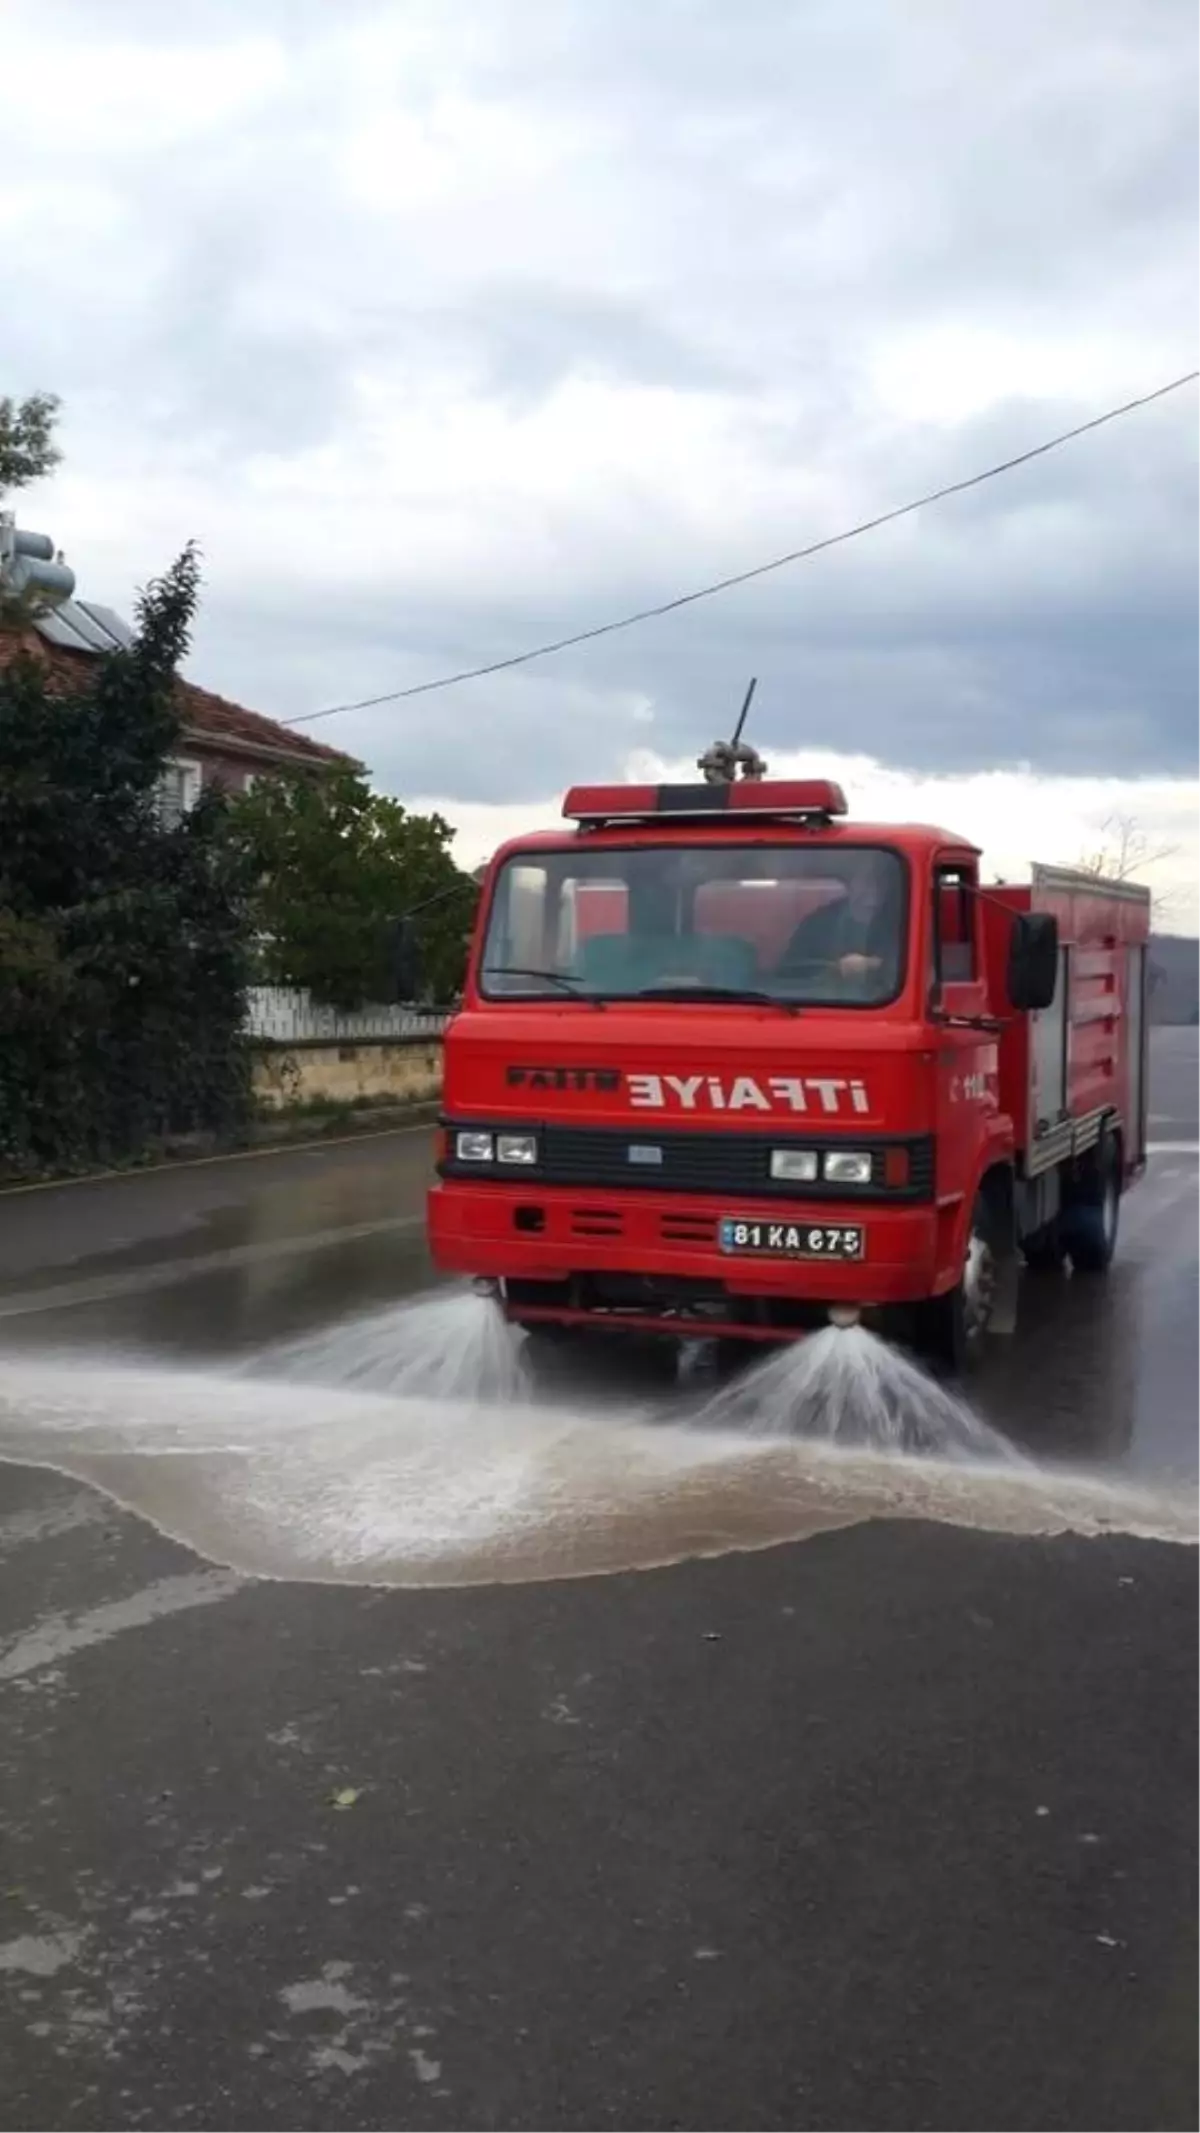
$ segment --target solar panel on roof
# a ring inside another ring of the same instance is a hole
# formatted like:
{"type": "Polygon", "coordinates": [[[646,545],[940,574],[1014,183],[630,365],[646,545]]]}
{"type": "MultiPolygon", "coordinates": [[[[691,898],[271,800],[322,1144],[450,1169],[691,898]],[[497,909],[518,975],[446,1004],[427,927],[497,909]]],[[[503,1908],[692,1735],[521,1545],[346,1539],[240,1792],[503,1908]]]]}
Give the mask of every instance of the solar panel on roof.
{"type": "Polygon", "coordinates": [[[118,648],[127,648],[133,644],[133,632],[129,625],[112,609],[100,603],[88,600],[75,602],[114,642],[118,648]]]}
{"type": "Polygon", "coordinates": [[[113,639],[94,622],[81,602],[72,599],[67,605],[69,611],[65,619],[90,649],[98,653],[107,653],[113,649],[113,639]]]}
{"type": "Polygon", "coordinates": [[[106,654],[121,647],[122,642],[97,616],[92,606],[73,599],[68,599],[38,615],[35,624],[43,636],[63,648],[86,651],[94,654],[106,654]]]}
{"type": "Polygon", "coordinates": [[[65,649],[95,654],[98,648],[91,637],[75,626],[73,611],[76,603],[67,600],[57,608],[45,611],[36,617],[36,626],[40,634],[53,644],[65,649]]]}

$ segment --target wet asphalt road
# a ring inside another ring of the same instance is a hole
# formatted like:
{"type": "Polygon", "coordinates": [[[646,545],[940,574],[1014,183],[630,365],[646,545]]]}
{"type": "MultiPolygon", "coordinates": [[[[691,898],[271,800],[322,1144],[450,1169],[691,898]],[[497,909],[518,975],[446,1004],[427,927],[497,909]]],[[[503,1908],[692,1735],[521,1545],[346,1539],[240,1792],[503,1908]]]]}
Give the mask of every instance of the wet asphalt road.
{"type": "MultiPolygon", "coordinates": [[[[1191,2127],[1195,2125],[1196,1566],[1193,1552],[1125,1539],[1028,1542],[939,1527],[864,1526],[785,1548],[596,1582],[425,1594],[244,1583],[206,1565],[80,1486],[35,1469],[0,1468],[0,2123],[2,2127],[1191,2127]]],[[[0,1199],[0,1351],[119,1349],[192,1363],[238,1355],[391,1300],[428,1280],[419,1225],[428,1140],[417,1134],[0,1199]]],[[[1121,1257],[1107,1285],[1030,1284],[1019,1341],[989,1377],[983,1404],[1007,1431],[1045,1454],[1184,1479],[1196,1473],[1196,1034],[1154,1035],[1152,1174],[1126,1206],[1121,1257]]]]}

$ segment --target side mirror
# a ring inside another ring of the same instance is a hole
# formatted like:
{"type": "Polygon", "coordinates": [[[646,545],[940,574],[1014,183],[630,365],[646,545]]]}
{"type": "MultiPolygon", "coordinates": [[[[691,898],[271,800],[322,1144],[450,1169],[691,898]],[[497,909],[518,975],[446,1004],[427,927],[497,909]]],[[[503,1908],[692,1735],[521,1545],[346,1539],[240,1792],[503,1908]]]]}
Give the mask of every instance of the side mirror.
{"type": "Polygon", "coordinates": [[[391,937],[391,966],[396,999],[400,1002],[413,1002],[420,994],[423,978],[423,960],[417,934],[410,918],[396,920],[391,937]]]}
{"type": "Polygon", "coordinates": [[[1059,968],[1059,940],[1057,918],[1045,913],[1029,913],[1015,915],[1010,938],[1006,985],[1009,1004],[1018,1011],[1037,1011],[1049,1008],[1055,998],[1059,968]]]}

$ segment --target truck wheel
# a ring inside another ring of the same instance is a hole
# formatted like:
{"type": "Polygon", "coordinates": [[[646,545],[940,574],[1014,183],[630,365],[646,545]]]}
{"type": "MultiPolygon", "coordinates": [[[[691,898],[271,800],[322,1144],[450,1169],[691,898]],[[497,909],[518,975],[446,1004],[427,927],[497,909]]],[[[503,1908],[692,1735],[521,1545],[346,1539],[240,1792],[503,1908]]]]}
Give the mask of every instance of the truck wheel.
{"type": "Polygon", "coordinates": [[[1120,1181],[1118,1144],[1110,1134],[1100,1143],[1095,1162],[1073,1186],[1061,1219],[1062,1243],[1075,1271],[1084,1274],[1105,1273],[1114,1256],[1118,1234],[1120,1205],[1120,1181]]]}
{"type": "Polygon", "coordinates": [[[738,1376],[776,1351],[762,1343],[739,1339],[735,1336],[721,1336],[714,1342],[713,1363],[714,1373],[721,1382],[738,1376]]]}
{"type": "Polygon", "coordinates": [[[954,1288],[917,1306],[917,1351],[937,1369],[958,1377],[975,1367],[983,1354],[1001,1283],[1000,1250],[994,1214],[982,1194],[975,1202],[962,1276],[954,1288]]]}
{"type": "Polygon", "coordinates": [[[552,1385],[569,1370],[571,1353],[578,1340],[578,1328],[540,1321],[520,1327],[524,1337],[521,1356],[521,1363],[528,1377],[535,1385],[545,1383],[552,1385]]]}
{"type": "Polygon", "coordinates": [[[1065,1256],[1065,1249],[1058,1217],[1040,1230],[1022,1240],[1021,1249],[1026,1268],[1034,1272],[1061,1272],[1065,1256]]]}

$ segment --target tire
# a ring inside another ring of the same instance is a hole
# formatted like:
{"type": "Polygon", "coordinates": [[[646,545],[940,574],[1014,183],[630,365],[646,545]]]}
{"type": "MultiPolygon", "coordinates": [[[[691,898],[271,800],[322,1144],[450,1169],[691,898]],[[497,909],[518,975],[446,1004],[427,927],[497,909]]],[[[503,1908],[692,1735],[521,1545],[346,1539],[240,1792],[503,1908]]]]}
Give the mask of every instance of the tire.
{"type": "Polygon", "coordinates": [[[542,1320],[521,1326],[524,1337],[521,1354],[521,1365],[529,1381],[534,1385],[554,1386],[569,1374],[571,1356],[578,1343],[578,1329],[542,1320]]]}
{"type": "Polygon", "coordinates": [[[734,1336],[721,1336],[715,1341],[713,1365],[718,1381],[725,1382],[737,1377],[755,1364],[778,1352],[772,1344],[742,1340],[734,1336]]]}
{"type": "Polygon", "coordinates": [[[1094,1164],[1073,1184],[1060,1223],[1063,1246],[1076,1274],[1101,1275],[1108,1270],[1115,1253],[1119,1227],[1121,1188],[1118,1142],[1109,1134],[1100,1144],[1094,1164]]]}
{"type": "Polygon", "coordinates": [[[937,1371],[961,1378],[977,1367],[984,1354],[1000,1282],[1001,1247],[995,1213],[982,1193],[975,1201],[962,1276],[954,1288],[917,1306],[915,1330],[917,1354],[937,1371]]]}
{"type": "Polygon", "coordinates": [[[1054,1273],[1062,1270],[1066,1253],[1057,1216],[1052,1222],[1023,1240],[1021,1249],[1026,1269],[1036,1273],[1054,1273]]]}

